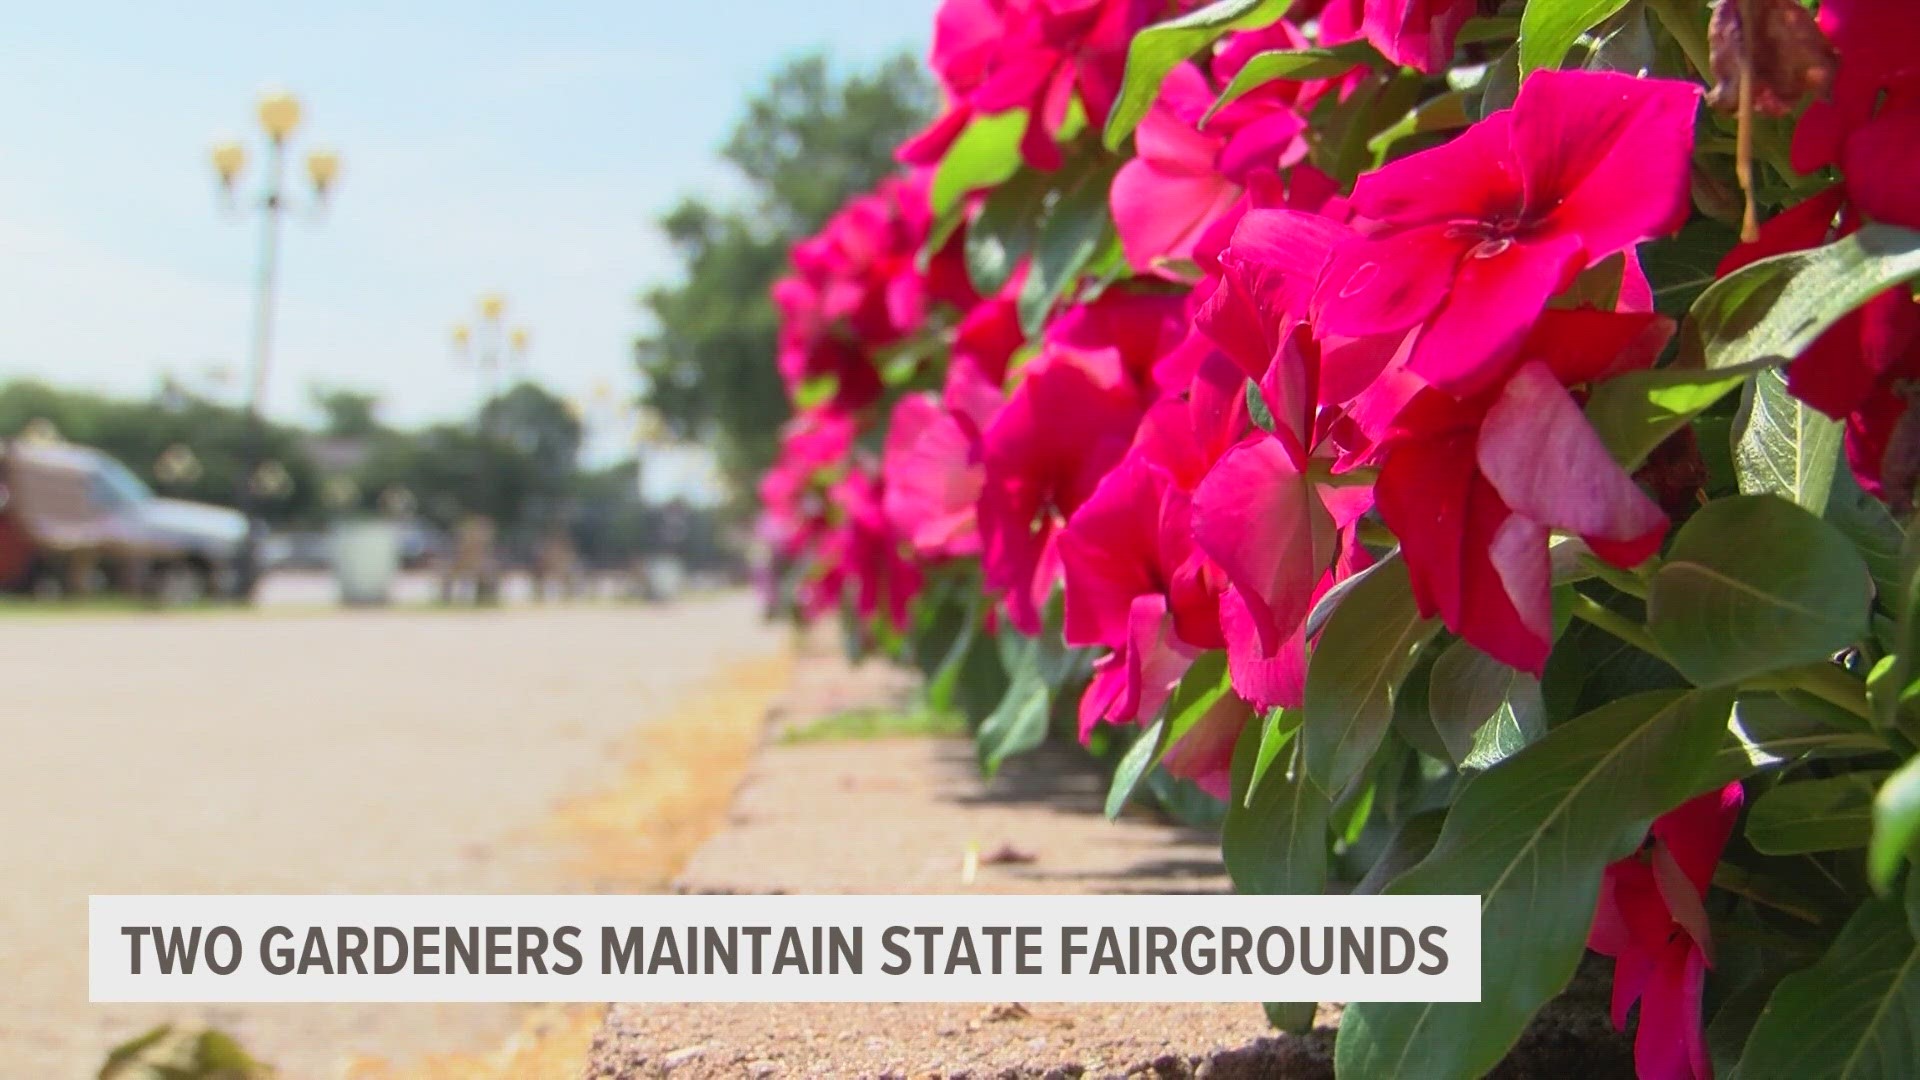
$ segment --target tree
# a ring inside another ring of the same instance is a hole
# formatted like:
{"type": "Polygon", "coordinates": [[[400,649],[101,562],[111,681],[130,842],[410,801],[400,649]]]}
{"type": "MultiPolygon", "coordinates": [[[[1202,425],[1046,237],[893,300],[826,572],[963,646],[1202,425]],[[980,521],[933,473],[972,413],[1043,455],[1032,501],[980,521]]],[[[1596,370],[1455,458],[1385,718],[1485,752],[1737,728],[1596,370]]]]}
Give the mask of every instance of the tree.
{"type": "Polygon", "coordinates": [[[751,480],[773,459],[779,428],[791,412],[773,362],[778,324],[767,292],[784,267],[790,241],[817,228],[848,196],[870,188],[896,169],[892,150],[925,121],[933,105],[931,89],[912,57],[897,56],[867,73],[838,78],[824,57],[813,54],[786,65],[749,104],[722,152],[751,189],[746,206],[721,206],[693,197],[680,202],[660,223],[685,271],[681,282],[646,290],[641,299],[654,328],[636,343],[636,358],[646,380],[646,400],[676,437],[701,440],[715,446],[723,470],[737,490],[750,490],[751,480]]]}
{"type": "Polygon", "coordinates": [[[331,437],[361,439],[372,437],[383,429],[378,416],[379,400],[377,394],[340,387],[314,386],[310,391],[311,400],[324,416],[323,433],[331,437]]]}

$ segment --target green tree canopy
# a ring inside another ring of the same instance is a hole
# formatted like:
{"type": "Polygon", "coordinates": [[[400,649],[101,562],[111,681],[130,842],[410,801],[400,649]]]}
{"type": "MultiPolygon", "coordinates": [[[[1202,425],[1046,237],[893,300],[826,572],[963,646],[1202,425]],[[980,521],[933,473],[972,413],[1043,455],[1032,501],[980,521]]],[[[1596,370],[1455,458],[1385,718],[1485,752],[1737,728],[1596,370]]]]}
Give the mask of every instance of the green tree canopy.
{"type": "Polygon", "coordinates": [[[891,151],[931,115],[933,92],[911,56],[894,57],[868,72],[839,77],[824,57],[812,54],[786,65],[750,102],[722,153],[747,183],[749,194],[742,204],[720,204],[688,197],[660,221],[685,272],[679,282],[646,290],[641,301],[654,327],[636,345],[637,361],[646,379],[646,400],[677,437],[703,440],[716,447],[722,468],[738,490],[749,490],[751,479],[771,461],[789,408],[773,360],[778,322],[767,291],[785,267],[785,253],[792,240],[817,228],[849,196],[873,186],[896,169],[891,151]]]}

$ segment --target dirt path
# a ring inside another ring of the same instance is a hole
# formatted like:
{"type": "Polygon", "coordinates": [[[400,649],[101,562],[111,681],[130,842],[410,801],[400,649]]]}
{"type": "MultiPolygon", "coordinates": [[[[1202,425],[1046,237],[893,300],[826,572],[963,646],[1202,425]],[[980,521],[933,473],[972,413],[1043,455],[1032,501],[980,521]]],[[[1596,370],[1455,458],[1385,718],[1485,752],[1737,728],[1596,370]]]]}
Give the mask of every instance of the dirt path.
{"type": "MultiPolygon", "coordinates": [[[[6,687],[8,750],[0,756],[0,881],[0,1077],[90,1076],[106,1046],[161,1018],[224,1025],[291,1079],[339,1076],[348,1057],[406,1060],[430,1053],[495,1047],[527,1022],[514,1006],[91,1007],[84,999],[84,897],[93,892],[493,892],[657,887],[719,816],[773,692],[784,683],[780,633],[757,623],[751,601],[736,596],[656,609],[598,607],[468,614],[427,613],[37,618],[0,623],[0,686],[6,687]]],[[[535,1027],[582,1027],[577,1018],[541,1017],[535,1027]]],[[[431,1074],[470,1077],[475,1069],[457,1065],[431,1074]]],[[[354,1075],[393,1075],[365,1060],[354,1075]]]]}
{"type": "MultiPolygon", "coordinates": [[[[1072,749],[1051,748],[1013,762],[991,783],[980,780],[969,741],[949,737],[782,743],[778,733],[849,707],[885,707],[905,700],[909,686],[876,665],[854,671],[816,651],[801,662],[773,743],[757,755],[724,827],[693,856],[676,887],[689,892],[930,892],[1061,893],[1226,891],[1216,840],[1142,812],[1110,823],[1100,813],[1106,782],[1072,749]]],[[[996,1006],[937,1004],[615,1005],[596,1044],[589,1075],[604,1080],[673,1077],[1075,1076],[1155,1070],[1179,1076],[1266,1033],[1260,1010],[1249,1005],[1007,1005],[996,1006]]],[[[1309,1067],[1324,1062],[1319,1047],[1303,1044],[1288,1050],[1309,1067]]]]}

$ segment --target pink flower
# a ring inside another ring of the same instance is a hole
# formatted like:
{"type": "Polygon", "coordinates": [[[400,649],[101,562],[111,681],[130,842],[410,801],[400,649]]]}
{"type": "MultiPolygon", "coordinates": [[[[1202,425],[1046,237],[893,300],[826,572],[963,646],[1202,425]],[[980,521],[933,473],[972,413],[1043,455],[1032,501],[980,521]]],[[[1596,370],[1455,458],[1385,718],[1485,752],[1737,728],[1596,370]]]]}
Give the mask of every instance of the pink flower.
{"type": "Polygon", "coordinates": [[[1671,324],[1657,316],[1578,309],[1545,313],[1504,383],[1462,402],[1434,389],[1420,389],[1392,422],[1374,491],[1383,520],[1399,539],[1422,614],[1440,616],[1449,628],[1492,657],[1537,676],[1542,673],[1553,640],[1548,536],[1553,528],[1583,537],[1598,556],[1623,567],[1635,565],[1657,550],[1668,524],[1666,516],[1614,461],[1565,387],[1651,364],[1671,332],[1671,324]]]}
{"type": "Polygon", "coordinates": [[[1141,410],[1138,393],[1122,369],[1116,350],[1084,353],[1055,348],[1030,362],[1007,402],[983,432],[985,481],[978,507],[985,586],[1003,599],[1012,625],[1028,634],[1040,631],[1039,611],[1058,576],[1057,535],[1064,521],[1090,497],[1104,474],[1120,459],[1132,438],[1141,410]]]}
{"type": "MultiPolygon", "coordinates": [[[[1295,108],[1303,92],[1303,83],[1273,81],[1239,98],[1202,124],[1219,91],[1193,64],[1182,64],[1169,74],[1154,105],[1135,132],[1136,154],[1117,172],[1110,192],[1113,217],[1130,265],[1142,274],[1156,271],[1164,262],[1185,260],[1203,263],[1224,244],[1238,211],[1244,210],[1249,189],[1277,193],[1280,173],[1306,157],[1305,120],[1295,108]]],[[[1290,25],[1280,22],[1267,30],[1237,36],[1213,62],[1215,78],[1223,86],[1258,49],[1298,47],[1306,43],[1290,25]]]]}
{"type": "Polygon", "coordinates": [[[1056,140],[1077,97],[1091,125],[1102,126],[1120,87],[1128,42],[1157,9],[1146,0],[945,0],[937,17],[930,63],[948,98],[947,111],[898,150],[902,161],[926,165],[938,161],[975,116],[1025,109],[1029,117],[1021,145],[1024,160],[1037,169],[1056,169],[1062,160],[1056,140]]]}
{"type": "Polygon", "coordinates": [[[816,575],[802,583],[800,601],[805,617],[816,618],[846,603],[863,622],[883,613],[896,630],[906,630],[910,606],[922,583],[919,568],[901,555],[895,534],[884,514],[882,480],[856,464],[833,486],[827,499],[838,522],[821,538],[815,555],[816,575]]]}
{"type": "Polygon", "coordinates": [[[1205,561],[1193,547],[1186,497],[1136,453],[1130,455],[1105,476],[1091,497],[1077,509],[1060,535],[1058,549],[1066,580],[1065,639],[1070,646],[1107,646],[1115,655],[1108,668],[1122,673],[1117,695],[1106,701],[1096,693],[1084,698],[1081,722],[1083,739],[1096,721],[1125,722],[1156,716],[1191,661],[1200,651],[1221,646],[1215,585],[1208,581],[1205,561]]]}
{"type": "Polygon", "coordinates": [[[1453,55],[1455,36],[1477,9],[1477,0],[1333,0],[1325,6],[1321,18],[1323,44],[1338,44],[1364,37],[1388,60],[1431,74],[1445,68],[1453,55]]]}
{"type": "Polygon", "coordinates": [[[1541,70],[1527,78],[1512,109],[1494,114],[1442,146],[1403,158],[1359,179],[1351,201],[1362,238],[1340,245],[1329,261],[1316,296],[1316,332],[1355,338],[1421,328],[1407,366],[1426,382],[1458,395],[1481,390],[1496,376],[1546,305],[1582,271],[1649,238],[1676,231],[1689,212],[1689,165],[1698,88],[1692,84],[1591,72],[1541,70]]]}
{"type": "MultiPolygon", "coordinates": [[[[1900,504],[1911,498],[1920,467],[1920,453],[1896,434],[1909,414],[1912,384],[1920,377],[1920,306],[1912,302],[1905,286],[1886,291],[1838,321],[1786,368],[1788,387],[1794,395],[1832,418],[1845,421],[1848,463],[1865,491],[1900,504]]],[[[1858,227],[1847,198],[1853,187],[1851,177],[1846,185],[1831,188],[1765,222],[1756,241],[1736,247],[1719,265],[1721,277],[1761,259],[1823,245],[1858,227]]]]}
{"type": "Polygon", "coordinates": [[[1145,292],[1117,286],[1106,289],[1096,300],[1069,308],[1048,324],[1043,340],[1050,346],[1083,353],[1110,353],[1133,384],[1150,391],[1153,369],[1157,361],[1182,342],[1187,333],[1186,297],[1179,294],[1145,292]]]}
{"type": "Polygon", "coordinates": [[[852,417],[842,414],[815,412],[794,417],[783,433],[779,458],[761,479],[759,489],[762,512],[756,531],[779,558],[792,559],[815,541],[826,525],[826,505],[823,493],[850,456],[858,429],[852,417]]]}
{"type": "Polygon", "coordinates": [[[924,559],[942,559],[979,554],[980,544],[975,508],[985,477],[978,438],[931,393],[905,395],[896,405],[889,424],[883,457],[884,511],[893,529],[924,559]]]}
{"type": "MultiPolygon", "coordinates": [[[[1810,103],[1795,130],[1792,151],[1792,166],[1804,174],[1829,165],[1842,165],[1853,136],[1871,123],[1873,117],[1920,92],[1920,54],[1912,47],[1912,5],[1904,0],[1822,0],[1817,13],[1818,23],[1839,54],[1839,62],[1830,97],[1810,103]]],[[[1857,171],[1848,163],[1845,170],[1851,175],[1857,171]]]]}
{"type": "Polygon", "coordinates": [[[1639,1001],[1639,1020],[1635,1043],[1635,1069],[1641,1080],[1712,1080],[1712,1067],[1703,1031],[1702,1000],[1706,970],[1712,966],[1712,941],[1703,900],[1743,803],[1742,785],[1737,782],[1693,799],[1655,820],[1643,850],[1606,868],[1588,947],[1615,960],[1611,1013],[1615,1027],[1625,1031],[1628,1012],[1639,1001]]]}

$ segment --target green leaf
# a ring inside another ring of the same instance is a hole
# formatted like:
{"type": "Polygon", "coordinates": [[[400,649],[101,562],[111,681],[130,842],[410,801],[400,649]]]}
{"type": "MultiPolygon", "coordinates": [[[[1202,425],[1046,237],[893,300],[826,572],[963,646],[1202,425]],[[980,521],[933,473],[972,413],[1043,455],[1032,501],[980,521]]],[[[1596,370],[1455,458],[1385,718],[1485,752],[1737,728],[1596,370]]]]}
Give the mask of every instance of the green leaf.
{"type": "Polygon", "coordinates": [[[1354,893],[1363,895],[1379,893],[1394,880],[1425,859],[1431,852],[1442,832],[1446,816],[1445,809],[1433,809],[1413,815],[1396,832],[1386,848],[1354,888],[1354,893]]]}
{"type": "Polygon", "coordinates": [[[1721,691],[1657,691],[1625,697],[1558,727],[1519,754],[1466,781],[1429,856],[1386,889],[1394,894],[1478,894],[1483,924],[1498,935],[1499,947],[1484,950],[1479,1003],[1358,1003],[1348,1006],[1338,1038],[1335,1067],[1343,1080],[1473,1077],[1491,1070],[1511,1047],[1535,1011],[1568,984],[1583,954],[1604,867],[1638,848],[1654,818],[1689,797],[1718,745],[1732,696],[1721,691]]]}
{"type": "Polygon", "coordinates": [[[1310,48],[1264,51],[1249,58],[1201,119],[1202,128],[1220,110],[1252,90],[1276,80],[1307,81],[1340,77],[1377,54],[1362,40],[1330,48],[1310,48]]]}
{"type": "Polygon", "coordinates": [[[1204,717],[1232,693],[1225,651],[1212,650],[1197,657],[1176,686],[1165,707],[1165,715],[1168,721],[1165,743],[1169,748],[1177,743],[1204,717]]]}
{"type": "Polygon", "coordinates": [[[969,277],[976,289],[984,295],[998,292],[1011,277],[1017,265],[1033,250],[1041,224],[1040,212],[1051,183],[1047,174],[1028,170],[1018,173],[991,193],[966,234],[964,254],[969,277]]]}
{"type": "Polygon", "coordinates": [[[1436,658],[1429,679],[1428,702],[1433,724],[1455,766],[1482,770],[1519,751],[1547,730],[1539,683],[1530,676],[1484,654],[1464,641],[1455,641],[1436,658]]]}
{"type": "Polygon", "coordinates": [[[1116,819],[1159,757],[1163,749],[1163,735],[1166,724],[1165,719],[1157,719],[1148,727],[1142,731],[1120,760],[1112,778],[1104,809],[1107,818],[1116,819]]]}
{"type": "Polygon", "coordinates": [[[1325,890],[1327,872],[1329,800],[1298,769],[1297,752],[1254,784],[1255,767],[1263,745],[1265,725],[1246,724],[1235,746],[1232,764],[1232,792],[1222,833],[1222,856],[1236,892],[1243,894],[1319,894],[1325,890]]]}
{"type": "Polygon", "coordinates": [[[1854,757],[1883,752],[1887,748],[1884,739],[1860,726],[1839,728],[1817,713],[1803,709],[1773,693],[1741,694],[1728,721],[1728,734],[1701,789],[1710,790],[1757,773],[1781,769],[1808,759],[1835,757],[1854,757]]]}
{"type": "Polygon", "coordinates": [[[1049,200],[1033,246],[1032,260],[1017,303],[1020,325],[1029,337],[1036,336],[1058,298],[1071,289],[1101,247],[1111,229],[1107,194],[1119,162],[1109,155],[1089,153],[1070,168],[1049,200]]]}
{"type": "Polygon", "coordinates": [[[1011,683],[997,708],[981,724],[976,733],[976,746],[982,769],[988,775],[993,775],[1007,759],[1037,748],[1045,739],[1051,702],[1050,690],[1037,668],[1030,661],[1013,671],[1011,683]]]}
{"type": "Polygon", "coordinates": [[[1276,1029],[1293,1034],[1302,1034],[1310,1029],[1317,1009],[1317,1002],[1270,1002],[1263,1004],[1263,1010],[1270,1025],[1276,1029]]]}
{"type": "Polygon", "coordinates": [[[1276,428],[1276,421],[1256,380],[1249,378],[1246,383],[1245,394],[1246,405],[1251,423],[1261,430],[1272,433],[1276,428]]]}
{"type": "Polygon", "coordinates": [[[1871,585],[1860,555],[1839,531],[1800,507],[1770,494],[1717,499],[1698,511],[1678,533],[1665,563],[1653,576],[1647,606],[1648,628],[1678,670],[1697,686],[1722,685],[1796,666],[1821,662],[1866,634],[1871,585]]]}
{"type": "Polygon", "coordinates": [[[1785,381],[1776,371],[1759,372],[1749,387],[1736,423],[1733,450],[1739,487],[1744,494],[1780,494],[1815,514],[1825,514],[1844,435],[1842,425],[1790,395],[1785,381]]]}
{"type": "Polygon", "coordinates": [[[1275,708],[1267,713],[1259,724],[1260,740],[1247,790],[1242,802],[1252,797],[1282,750],[1289,745],[1299,728],[1301,716],[1296,712],[1275,708]]]}
{"type": "Polygon", "coordinates": [[[1123,83],[1107,121],[1103,141],[1108,150],[1117,150],[1148,112],[1167,74],[1180,63],[1230,31],[1261,28],[1283,17],[1293,0],[1218,0],[1207,6],[1177,18],[1150,26],[1135,34],[1129,45],[1123,83]]]}
{"type": "Polygon", "coordinates": [[[1885,772],[1850,772],[1837,776],[1784,783],[1767,790],[1755,803],[1747,815],[1746,836],[1755,849],[1768,855],[1792,855],[1822,851],[1845,850],[1866,845],[1871,834],[1874,793],[1885,772]]]}
{"type": "Polygon", "coordinates": [[[1522,73],[1528,73],[1538,69],[1558,67],[1568,51],[1580,37],[1625,6],[1627,0],[1528,0],[1521,20],[1519,44],[1519,54],[1522,73]]]}
{"type": "Polygon", "coordinates": [[[1306,773],[1324,794],[1336,795],[1368,764],[1392,720],[1394,699],[1421,646],[1440,626],[1439,622],[1420,617],[1404,564],[1396,562],[1355,585],[1329,617],[1309,660],[1305,689],[1303,733],[1306,773]]]}
{"type": "Polygon", "coordinates": [[[1658,445],[1706,409],[1744,383],[1751,368],[1732,371],[1668,368],[1626,373],[1593,385],[1585,410],[1588,421],[1616,461],[1628,472],[1637,469],[1658,445]]]}
{"type": "Polygon", "coordinates": [[[1787,361],[1796,358],[1834,323],[1886,289],[1920,275],[1920,233],[1875,222],[1832,244],[1757,261],[1714,283],[1692,305],[1688,327],[1689,347],[1708,368],[1730,367],[1758,360],[1787,361]]]}
{"type": "Polygon", "coordinates": [[[1376,167],[1385,161],[1388,153],[1396,142],[1413,135],[1456,130],[1469,126],[1474,118],[1469,111],[1470,91],[1452,90],[1423,101],[1397,121],[1369,139],[1367,145],[1374,157],[1376,167]]]}
{"type": "Polygon", "coordinates": [[[932,212],[936,218],[947,216],[972,191],[997,186],[1012,177],[1022,163],[1019,145],[1027,123],[1027,111],[1015,110],[974,118],[948,150],[936,169],[929,196],[932,212]]]}
{"type": "Polygon", "coordinates": [[[1891,889],[1900,867],[1920,846],[1920,756],[1914,756],[1888,778],[1881,786],[1873,801],[1873,823],[1868,855],[1869,874],[1876,889],[1884,894],[1891,889]]]}
{"type": "Polygon", "coordinates": [[[1848,468],[1835,469],[1832,489],[1824,516],[1855,545],[1869,569],[1880,602],[1890,610],[1896,609],[1903,581],[1905,534],[1885,503],[1864,491],[1848,468]]]}
{"type": "Polygon", "coordinates": [[[1896,1080],[1912,1075],[1914,1063],[1920,1060],[1920,951],[1900,901],[1891,898],[1869,900],[1857,910],[1823,957],[1813,966],[1782,979],[1755,1024],[1736,1072],[1738,1080],[1896,1080]]]}

